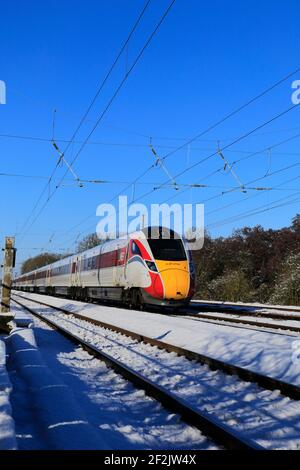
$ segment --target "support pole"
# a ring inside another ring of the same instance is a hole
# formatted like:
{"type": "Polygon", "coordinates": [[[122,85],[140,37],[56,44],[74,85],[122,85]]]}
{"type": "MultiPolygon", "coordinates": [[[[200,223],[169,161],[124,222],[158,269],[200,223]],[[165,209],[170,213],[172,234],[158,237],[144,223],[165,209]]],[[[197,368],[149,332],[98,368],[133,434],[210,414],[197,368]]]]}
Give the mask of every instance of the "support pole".
{"type": "Polygon", "coordinates": [[[13,322],[14,316],[11,312],[10,307],[11,296],[12,276],[13,267],[15,266],[15,260],[16,250],[14,246],[15,242],[14,237],[6,237],[5,241],[4,256],[2,287],[1,307],[0,320],[0,330],[4,331],[9,333],[14,326],[13,322]]]}

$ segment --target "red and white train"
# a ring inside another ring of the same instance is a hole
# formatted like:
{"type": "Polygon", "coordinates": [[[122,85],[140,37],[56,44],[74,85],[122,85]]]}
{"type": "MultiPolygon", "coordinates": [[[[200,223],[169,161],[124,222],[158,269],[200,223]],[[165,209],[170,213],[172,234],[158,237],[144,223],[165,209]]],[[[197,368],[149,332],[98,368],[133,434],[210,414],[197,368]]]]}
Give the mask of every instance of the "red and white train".
{"type": "Polygon", "coordinates": [[[189,302],[194,293],[195,272],[190,253],[183,239],[178,236],[174,231],[159,227],[150,227],[131,234],[126,238],[121,238],[106,242],[96,247],[60,260],[51,264],[20,276],[14,280],[14,289],[51,295],[60,295],[82,300],[104,300],[121,302],[137,308],[145,304],[178,307],[185,305],[189,302]]]}

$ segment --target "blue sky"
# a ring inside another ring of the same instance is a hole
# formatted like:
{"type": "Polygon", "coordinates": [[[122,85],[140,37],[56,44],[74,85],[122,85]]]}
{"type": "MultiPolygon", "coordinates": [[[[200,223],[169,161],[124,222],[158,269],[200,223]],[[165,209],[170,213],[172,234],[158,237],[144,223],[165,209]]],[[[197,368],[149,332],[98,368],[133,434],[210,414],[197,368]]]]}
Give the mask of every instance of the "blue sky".
{"type": "MultiPolygon", "coordinates": [[[[81,179],[105,179],[113,184],[89,185],[79,188],[69,181],[58,190],[34,225],[17,239],[19,262],[45,248],[54,251],[72,249],[76,239],[94,230],[97,222],[95,215],[97,205],[110,200],[154,162],[149,146],[150,136],[157,152],[163,156],[292,71],[299,67],[299,21],[300,5],[298,1],[220,1],[178,0],[98,128],[76,162],[74,169],[81,179]],[[83,224],[78,224],[91,215],[83,224]]],[[[0,79],[7,83],[7,105],[0,105],[0,134],[52,139],[53,110],[56,109],[55,138],[68,141],[145,3],[140,0],[32,1],[4,1],[1,6],[0,55],[0,79]]],[[[299,137],[273,149],[269,159],[268,152],[260,153],[233,166],[242,183],[246,183],[286,167],[292,168],[273,174],[253,186],[271,187],[281,185],[276,190],[260,192],[250,190],[245,194],[239,191],[222,195],[227,187],[237,186],[231,173],[220,171],[207,178],[209,174],[223,166],[218,154],[179,178],[177,183],[188,184],[199,182],[213,187],[180,191],[168,187],[154,192],[139,202],[162,202],[170,198],[174,202],[205,202],[206,224],[213,235],[227,235],[236,227],[259,224],[274,228],[288,225],[299,208],[297,204],[283,206],[275,210],[235,220],[237,215],[295,194],[300,186],[299,146],[300,140],[299,107],[223,152],[225,157],[231,163],[249,154],[272,146],[299,133],[299,137]]],[[[171,156],[165,162],[173,176],[215,151],[219,140],[221,146],[228,144],[291,106],[291,82],[300,78],[300,72],[267,95],[192,144],[171,156]]],[[[48,178],[57,160],[57,155],[50,143],[9,137],[0,137],[0,172],[48,178]]],[[[19,232],[46,183],[46,179],[0,176],[2,222],[0,237],[19,232]]],[[[77,137],[80,142],[85,138],[168,4],[168,0],[152,0],[137,31],[77,137]]],[[[136,198],[166,180],[164,172],[156,167],[141,179],[135,190],[136,198]]],[[[65,156],[71,161],[80,144],[74,144],[65,156]]],[[[65,173],[63,166],[56,173],[57,179],[65,173]]],[[[123,194],[132,195],[132,187],[123,194]]]]}

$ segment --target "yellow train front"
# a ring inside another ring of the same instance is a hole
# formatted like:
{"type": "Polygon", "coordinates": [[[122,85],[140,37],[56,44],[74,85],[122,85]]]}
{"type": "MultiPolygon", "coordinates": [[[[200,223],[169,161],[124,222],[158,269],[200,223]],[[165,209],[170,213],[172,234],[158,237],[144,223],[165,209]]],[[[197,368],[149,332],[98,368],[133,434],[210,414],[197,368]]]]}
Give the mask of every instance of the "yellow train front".
{"type": "Polygon", "coordinates": [[[155,305],[179,307],[188,303],[194,294],[195,278],[194,266],[189,252],[181,237],[173,231],[159,227],[150,227],[132,235],[129,248],[127,263],[128,267],[132,263],[134,269],[128,271],[127,281],[132,280],[132,285],[138,286],[141,292],[136,294],[140,296],[139,300],[134,302],[155,305]],[[145,275],[142,265],[145,265],[147,271],[145,275]]]}

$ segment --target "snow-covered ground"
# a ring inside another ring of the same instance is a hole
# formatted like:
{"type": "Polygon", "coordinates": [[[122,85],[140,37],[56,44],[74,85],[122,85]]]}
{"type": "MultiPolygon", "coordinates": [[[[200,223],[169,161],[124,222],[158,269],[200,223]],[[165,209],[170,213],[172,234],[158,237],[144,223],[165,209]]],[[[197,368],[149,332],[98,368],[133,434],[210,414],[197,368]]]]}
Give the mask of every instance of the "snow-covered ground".
{"type": "Polygon", "coordinates": [[[100,348],[117,359],[128,365],[178,396],[202,410],[210,413],[249,438],[268,448],[300,449],[300,402],[285,397],[277,391],[270,391],[262,389],[255,384],[242,381],[238,377],[211,370],[207,367],[178,356],[174,353],[170,354],[146,344],[141,343],[116,333],[75,318],[71,315],[62,314],[50,308],[41,306],[25,300],[25,303],[43,315],[47,316],[88,342],[100,348]]]}
{"type": "Polygon", "coordinates": [[[24,296],[56,306],[127,329],[134,332],[147,336],[225,361],[293,384],[300,385],[300,359],[295,352],[300,350],[300,339],[293,335],[278,333],[274,331],[261,331],[241,326],[221,325],[199,320],[195,318],[185,318],[147,312],[143,312],[114,307],[110,307],[35,294],[26,293],[24,296]]]}
{"type": "Polygon", "coordinates": [[[10,402],[11,384],[8,377],[6,367],[6,351],[5,344],[3,340],[0,335],[0,450],[16,449],[16,444],[14,422],[12,418],[12,412],[10,402]]]}
{"type": "Polygon", "coordinates": [[[9,358],[8,368],[13,386],[11,401],[16,424],[18,449],[177,449],[215,449],[215,445],[197,430],[180,421],[179,417],[166,411],[156,402],[106,367],[104,363],[94,358],[40,321],[35,319],[33,329],[16,329],[8,338],[9,358]]]}

